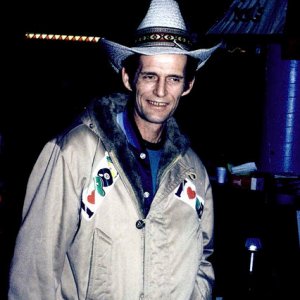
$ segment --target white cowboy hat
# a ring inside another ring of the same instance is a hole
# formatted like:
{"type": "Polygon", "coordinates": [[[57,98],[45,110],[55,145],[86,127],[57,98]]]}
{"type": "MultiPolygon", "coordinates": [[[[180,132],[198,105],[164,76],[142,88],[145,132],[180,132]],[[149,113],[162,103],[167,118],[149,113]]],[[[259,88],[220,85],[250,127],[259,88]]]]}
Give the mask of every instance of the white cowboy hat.
{"type": "Polygon", "coordinates": [[[104,38],[100,39],[100,43],[109,56],[110,62],[114,69],[118,72],[122,69],[122,64],[125,59],[131,55],[136,54],[150,55],[165,54],[182,54],[190,56],[198,60],[197,70],[202,67],[211,55],[221,44],[221,43],[211,48],[194,50],[190,50],[192,45],[186,26],[180,11],[178,3],[174,0],[152,0],[146,15],[143,20],[137,28],[135,41],[133,47],[128,47],[111,41],[104,38]]]}

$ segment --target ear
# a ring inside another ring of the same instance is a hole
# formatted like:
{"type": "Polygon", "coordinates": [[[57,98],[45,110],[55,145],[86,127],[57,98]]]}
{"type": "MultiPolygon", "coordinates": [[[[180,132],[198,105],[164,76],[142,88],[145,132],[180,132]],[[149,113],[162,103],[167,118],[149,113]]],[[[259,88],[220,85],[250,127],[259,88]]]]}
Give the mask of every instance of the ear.
{"type": "Polygon", "coordinates": [[[132,90],[129,80],[129,76],[124,67],[122,69],[122,80],[125,87],[130,91],[132,91],[132,90]]]}
{"type": "Polygon", "coordinates": [[[188,83],[187,90],[186,88],[182,94],[182,96],[184,96],[188,94],[189,94],[193,87],[195,81],[195,77],[188,83]]]}

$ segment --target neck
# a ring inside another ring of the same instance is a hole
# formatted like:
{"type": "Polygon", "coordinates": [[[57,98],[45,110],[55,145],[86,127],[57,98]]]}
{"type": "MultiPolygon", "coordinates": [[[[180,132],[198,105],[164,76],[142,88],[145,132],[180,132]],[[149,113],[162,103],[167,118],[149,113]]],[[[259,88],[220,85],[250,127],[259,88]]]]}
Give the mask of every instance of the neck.
{"type": "Polygon", "coordinates": [[[141,135],[143,139],[144,140],[151,143],[159,143],[161,140],[164,126],[161,124],[157,124],[141,121],[140,118],[135,117],[135,122],[141,135]]]}

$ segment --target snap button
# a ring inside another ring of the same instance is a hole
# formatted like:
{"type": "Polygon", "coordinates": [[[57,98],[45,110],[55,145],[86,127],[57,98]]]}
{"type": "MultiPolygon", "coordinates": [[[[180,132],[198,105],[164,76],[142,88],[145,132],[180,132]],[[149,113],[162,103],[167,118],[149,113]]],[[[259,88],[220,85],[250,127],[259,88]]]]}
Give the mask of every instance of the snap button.
{"type": "Polygon", "coordinates": [[[145,159],[146,158],[146,154],[144,153],[140,153],[140,157],[141,159],[145,159]]]}
{"type": "Polygon", "coordinates": [[[138,229],[142,229],[145,225],[144,221],[143,220],[139,220],[136,222],[136,226],[138,229]]]}
{"type": "Polygon", "coordinates": [[[150,195],[150,193],[146,191],[147,192],[143,192],[145,193],[143,194],[145,198],[148,198],[150,195]]]}

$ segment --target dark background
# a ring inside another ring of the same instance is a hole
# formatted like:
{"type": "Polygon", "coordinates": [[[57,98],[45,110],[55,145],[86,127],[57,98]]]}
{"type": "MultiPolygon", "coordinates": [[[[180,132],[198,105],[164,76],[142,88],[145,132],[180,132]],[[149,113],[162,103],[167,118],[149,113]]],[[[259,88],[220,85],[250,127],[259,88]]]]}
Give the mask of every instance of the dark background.
{"type": "MultiPolygon", "coordinates": [[[[1,286],[4,300],[8,267],[11,256],[16,233],[19,225],[26,183],[33,164],[46,141],[70,123],[91,99],[115,89],[122,89],[118,77],[110,67],[98,44],[58,41],[26,40],[25,32],[83,35],[105,37],[126,44],[130,43],[128,38],[140,23],[148,7],[148,1],[136,0],[123,1],[87,1],[81,2],[53,1],[10,3],[3,12],[6,18],[2,27],[4,31],[1,44],[2,52],[2,96],[0,102],[0,132],[4,141],[1,156],[0,175],[5,183],[3,191],[4,201],[0,205],[1,238],[0,242],[1,286]]],[[[217,165],[224,161],[238,164],[250,161],[259,162],[261,146],[265,84],[265,63],[268,44],[273,41],[271,37],[252,37],[243,36],[234,38],[233,48],[218,50],[200,71],[192,93],[181,100],[176,116],[182,129],[190,136],[192,145],[204,162],[211,176],[217,165]],[[242,46],[246,52],[232,51],[236,47],[242,46]]],[[[238,241],[241,225],[248,229],[252,226],[253,218],[245,225],[244,213],[252,208],[251,198],[259,199],[258,214],[260,222],[256,226],[262,225],[264,234],[268,235],[274,222],[274,215],[267,210],[265,215],[265,195],[234,194],[216,189],[216,197],[225,197],[228,202],[232,197],[232,203],[239,204],[233,212],[225,203],[219,203],[216,216],[228,209],[226,216],[220,217],[218,234],[231,236],[230,241],[238,241]],[[249,199],[243,204],[239,203],[240,198],[249,199]],[[238,209],[241,214],[236,215],[238,209]]],[[[204,34],[227,10],[232,1],[200,1],[186,0],[180,2],[182,12],[192,29],[200,40],[199,47],[212,46],[221,40],[217,37],[209,37],[204,34]]],[[[229,279],[227,272],[233,266],[227,262],[233,255],[230,248],[230,258],[220,257],[219,266],[223,269],[218,272],[221,277],[229,279]]],[[[294,35],[296,26],[295,10],[293,9],[289,18],[288,33],[294,35]]],[[[236,262],[238,266],[244,249],[234,248],[238,252],[236,262]]],[[[218,289],[222,292],[228,282],[220,280],[218,289]]],[[[218,238],[217,244],[223,252],[222,244],[218,238]]],[[[293,246],[295,231],[287,233],[293,235],[293,246]]],[[[294,219],[290,225],[295,229],[294,219]]]]}
{"type": "MultiPolygon", "coordinates": [[[[97,44],[60,41],[25,40],[26,32],[84,35],[106,37],[124,44],[130,43],[128,38],[140,22],[148,7],[148,1],[130,1],[86,2],[78,4],[74,3],[45,1],[41,4],[26,2],[18,6],[17,10],[11,5],[4,41],[5,54],[3,61],[5,68],[3,100],[1,102],[1,127],[8,138],[15,137],[23,152],[28,150],[27,161],[32,160],[48,138],[66,125],[92,98],[115,88],[122,88],[118,83],[119,78],[109,66],[106,58],[97,44]]],[[[183,99],[177,113],[178,121],[190,137],[194,147],[209,166],[224,155],[235,164],[258,159],[262,119],[262,112],[264,96],[264,68],[266,43],[258,37],[258,40],[249,42],[244,53],[228,50],[218,50],[200,71],[198,80],[192,94],[183,99]]],[[[180,1],[182,13],[189,20],[188,24],[199,38],[199,47],[213,46],[222,38],[205,36],[206,32],[224,13],[232,1],[180,1]]],[[[242,37],[243,46],[248,37],[242,37]]]]}

